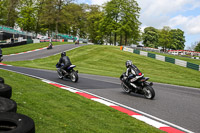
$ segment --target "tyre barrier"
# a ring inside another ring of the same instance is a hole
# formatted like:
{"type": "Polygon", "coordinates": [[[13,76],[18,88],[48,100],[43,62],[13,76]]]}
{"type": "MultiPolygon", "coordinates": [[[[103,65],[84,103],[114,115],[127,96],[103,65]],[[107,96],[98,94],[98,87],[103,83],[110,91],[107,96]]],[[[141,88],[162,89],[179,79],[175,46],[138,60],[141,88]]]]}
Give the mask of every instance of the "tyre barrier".
{"type": "Polygon", "coordinates": [[[4,80],[1,76],[0,78],[0,133],[35,133],[35,126],[34,122],[30,117],[20,114],[16,113],[17,109],[17,104],[14,100],[10,99],[12,95],[12,87],[6,84],[4,84],[4,80]]]}
{"type": "Polygon", "coordinates": [[[4,83],[4,80],[1,76],[0,79],[0,83],[4,83]]]}
{"type": "Polygon", "coordinates": [[[0,132],[7,133],[35,133],[35,126],[34,122],[30,117],[20,114],[12,112],[3,112],[5,113],[0,113],[0,132]]]}
{"type": "Polygon", "coordinates": [[[6,84],[0,83],[0,97],[10,98],[8,99],[10,99],[12,95],[12,87],[6,84]]]}
{"type": "MultiPolygon", "coordinates": [[[[14,100],[2,97],[0,97],[0,113],[5,112],[16,112],[17,110],[17,104],[14,100]]],[[[1,133],[1,129],[0,131],[1,133]]]]}

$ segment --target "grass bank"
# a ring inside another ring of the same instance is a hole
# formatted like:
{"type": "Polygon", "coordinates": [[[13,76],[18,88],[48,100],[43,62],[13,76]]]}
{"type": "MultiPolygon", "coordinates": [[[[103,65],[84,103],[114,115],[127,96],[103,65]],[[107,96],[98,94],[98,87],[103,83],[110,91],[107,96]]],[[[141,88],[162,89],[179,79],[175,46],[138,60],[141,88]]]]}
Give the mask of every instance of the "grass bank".
{"type": "MultiPolygon", "coordinates": [[[[14,54],[16,53],[25,52],[27,51],[36,49],[46,47],[49,45],[49,42],[45,42],[41,43],[35,43],[22,45],[13,47],[6,48],[2,48],[3,54],[4,55],[14,54]]],[[[73,44],[75,43],[67,42],[52,42],[54,47],[56,45],[69,44],[73,44]]]]}
{"type": "Polygon", "coordinates": [[[29,77],[0,69],[0,76],[4,78],[6,84],[12,85],[12,99],[16,101],[18,106],[17,108],[17,112],[26,115],[30,117],[34,120],[36,128],[36,133],[95,133],[147,133],[158,133],[162,131],[150,126],[127,115],[116,110],[99,103],[90,100],[78,95],[42,82],[40,80],[29,77]]]}
{"type": "MultiPolygon", "coordinates": [[[[84,73],[91,74],[109,76],[114,77],[118,77],[126,70],[125,65],[125,60],[132,60],[135,65],[146,75],[144,76],[150,77],[150,80],[156,82],[187,86],[200,88],[200,72],[195,70],[190,69],[166,62],[164,62],[143,56],[123,51],[120,51],[119,47],[110,46],[90,45],[86,46],[80,47],[67,52],[67,54],[70,58],[73,64],[77,65],[77,69],[78,69],[80,73],[84,73]]],[[[55,65],[58,61],[61,55],[55,55],[50,57],[28,61],[6,62],[9,64],[17,66],[31,67],[45,69],[55,70],[55,65]]]]}

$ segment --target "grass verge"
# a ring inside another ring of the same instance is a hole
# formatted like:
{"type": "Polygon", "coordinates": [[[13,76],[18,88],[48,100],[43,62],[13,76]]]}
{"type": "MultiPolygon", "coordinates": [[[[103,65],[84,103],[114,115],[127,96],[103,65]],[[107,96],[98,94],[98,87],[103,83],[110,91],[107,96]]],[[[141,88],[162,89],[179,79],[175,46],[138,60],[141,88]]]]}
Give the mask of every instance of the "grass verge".
{"type": "MultiPolygon", "coordinates": [[[[27,51],[36,49],[46,47],[49,45],[49,42],[45,42],[41,43],[35,43],[22,45],[13,47],[6,48],[2,48],[3,54],[4,55],[14,54],[16,53],[25,52],[27,51]]],[[[75,43],[67,42],[52,42],[53,46],[57,45],[68,44],[73,44],[75,43]]]]}
{"type": "MultiPolygon", "coordinates": [[[[80,47],[67,52],[67,54],[70,58],[73,64],[75,64],[80,73],[83,73],[99,75],[115,77],[118,77],[126,70],[125,65],[125,60],[132,60],[135,65],[146,75],[144,76],[150,77],[150,80],[154,82],[164,83],[178,85],[200,88],[200,72],[195,70],[190,69],[166,62],[164,62],[147,57],[127,52],[121,51],[119,47],[108,46],[90,45],[80,47]]],[[[55,65],[58,61],[61,55],[55,55],[50,57],[28,61],[6,62],[11,65],[20,66],[38,68],[44,69],[55,70],[55,65]]]]}
{"type": "Polygon", "coordinates": [[[29,77],[19,74],[3,70],[0,69],[0,74],[4,79],[6,84],[12,86],[12,99],[16,101],[18,105],[17,112],[26,115],[30,117],[34,120],[36,128],[36,133],[95,133],[146,133],[144,132],[152,133],[156,133],[163,132],[155,128],[133,118],[127,115],[116,110],[101,104],[90,100],[76,94],[58,88],[43,82],[37,79],[29,77]]]}

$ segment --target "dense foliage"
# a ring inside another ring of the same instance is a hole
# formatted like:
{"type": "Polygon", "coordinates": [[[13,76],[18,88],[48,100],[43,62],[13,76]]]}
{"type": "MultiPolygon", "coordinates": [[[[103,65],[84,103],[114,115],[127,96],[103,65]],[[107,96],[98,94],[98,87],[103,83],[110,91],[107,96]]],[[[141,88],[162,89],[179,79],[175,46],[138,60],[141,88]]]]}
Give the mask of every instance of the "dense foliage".
{"type": "Polygon", "coordinates": [[[138,19],[139,15],[140,8],[135,0],[117,0],[112,0],[106,3],[102,7],[97,5],[77,4],[75,0],[12,0],[0,0],[0,25],[2,25],[14,28],[14,27],[18,27],[23,30],[36,33],[36,34],[41,33],[45,34],[52,35],[52,33],[61,33],[75,36],[79,36],[81,38],[88,38],[91,42],[103,44],[102,43],[109,40],[110,44],[116,44],[117,42],[121,44],[127,44],[127,42],[133,42],[137,43],[139,39],[140,33],[139,27],[140,23],[138,19]]]}
{"type": "Polygon", "coordinates": [[[139,20],[140,8],[136,0],[111,0],[103,5],[101,6],[97,5],[79,4],[78,5],[76,0],[9,0],[0,0],[0,25],[2,25],[14,28],[14,27],[18,27],[25,31],[36,33],[52,35],[56,35],[58,33],[71,35],[89,39],[92,42],[98,44],[108,43],[116,45],[123,45],[138,44],[141,40],[145,46],[150,47],[158,48],[160,45],[164,49],[184,49],[184,45],[185,41],[184,31],[177,29],[172,29],[169,27],[165,26],[161,29],[157,29],[153,27],[146,27],[142,34],[140,28],[141,23],[139,20]]]}
{"type": "Polygon", "coordinates": [[[168,47],[168,49],[176,49],[174,50],[180,49],[184,49],[185,45],[184,46],[185,40],[184,31],[183,31],[179,29],[171,29],[170,27],[164,26],[163,29],[156,29],[153,27],[146,27],[142,36],[143,38],[143,44],[148,47],[151,47],[158,48],[158,46],[161,46],[165,51],[168,47]]]}
{"type": "Polygon", "coordinates": [[[200,52],[200,43],[199,41],[196,45],[195,49],[194,50],[198,52],[200,52]]]}

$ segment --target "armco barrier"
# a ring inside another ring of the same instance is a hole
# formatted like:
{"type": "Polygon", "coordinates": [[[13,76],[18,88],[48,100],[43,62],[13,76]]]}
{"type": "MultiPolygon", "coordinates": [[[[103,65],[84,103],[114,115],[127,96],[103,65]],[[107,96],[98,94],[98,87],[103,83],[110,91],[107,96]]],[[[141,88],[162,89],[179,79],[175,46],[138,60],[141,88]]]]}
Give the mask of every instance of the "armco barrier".
{"type": "Polygon", "coordinates": [[[137,54],[152,58],[158,60],[171,63],[174,64],[184,67],[185,67],[199,71],[200,71],[200,65],[195,64],[181,60],[177,59],[164,56],[150,53],[146,52],[131,48],[126,47],[122,47],[121,45],[120,50],[121,50],[137,54]]]}
{"type": "Polygon", "coordinates": [[[12,47],[16,46],[23,45],[27,44],[27,41],[23,41],[21,42],[12,43],[6,44],[0,44],[0,47],[3,48],[12,47]]]}
{"type": "Polygon", "coordinates": [[[179,65],[180,66],[187,67],[187,61],[179,60],[180,59],[175,59],[175,64],[179,65]]]}
{"type": "Polygon", "coordinates": [[[195,70],[199,70],[199,65],[188,62],[187,63],[187,68],[190,68],[195,70]]]}
{"type": "Polygon", "coordinates": [[[123,50],[129,52],[133,53],[133,49],[125,47],[124,46],[123,50]]]}
{"type": "Polygon", "coordinates": [[[139,54],[140,54],[140,50],[135,50],[134,48],[134,53],[139,54]]]}
{"type": "Polygon", "coordinates": [[[148,57],[153,58],[155,59],[156,55],[151,53],[148,53],[148,57]]]}
{"type": "Polygon", "coordinates": [[[159,55],[156,54],[156,58],[154,58],[161,61],[165,61],[165,56],[159,55]]]}
{"type": "Polygon", "coordinates": [[[140,55],[147,56],[148,54],[148,52],[140,51],[140,55]]]}
{"type": "Polygon", "coordinates": [[[165,58],[165,62],[167,62],[175,64],[175,59],[174,58],[166,57],[165,58]]]}

